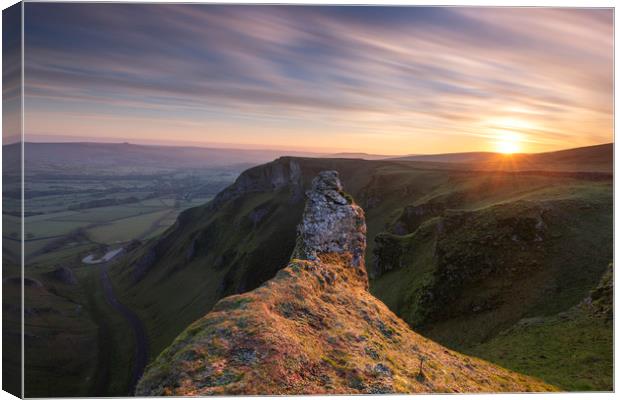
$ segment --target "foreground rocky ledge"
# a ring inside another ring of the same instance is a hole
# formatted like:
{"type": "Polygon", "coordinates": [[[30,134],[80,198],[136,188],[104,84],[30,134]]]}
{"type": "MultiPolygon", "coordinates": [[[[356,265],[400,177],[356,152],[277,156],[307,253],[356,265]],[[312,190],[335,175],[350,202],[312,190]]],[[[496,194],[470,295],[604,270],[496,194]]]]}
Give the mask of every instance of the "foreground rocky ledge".
{"type": "Polygon", "coordinates": [[[296,249],[289,264],[272,279],[254,291],[221,299],[211,312],[188,327],[149,367],[137,386],[136,394],[142,396],[164,395],[263,394],[389,393],[444,392],[550,391],[556,388],[540,381],[447,349],[415,333],[383,304],[367,291],[367,276],[363,261],[366,228],[363,211],[343,192],[336,171],[324,171],[314,180],[299,229],[296,249]]]}

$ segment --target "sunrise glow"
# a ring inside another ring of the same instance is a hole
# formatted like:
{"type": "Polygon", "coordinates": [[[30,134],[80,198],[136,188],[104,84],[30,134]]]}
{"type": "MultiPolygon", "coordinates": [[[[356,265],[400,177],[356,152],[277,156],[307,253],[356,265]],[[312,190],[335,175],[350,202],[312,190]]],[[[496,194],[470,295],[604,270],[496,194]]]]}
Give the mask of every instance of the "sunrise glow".
{"type": "Polygon", "coordinates": [[[513,131],[503,131],[498,134],[495,143],[495,151],[504,154],[510,154],[517,153],[523,151],[522,146],[523,134],[518,133],[513,131]]]}
{"type": "Polygon", "coordinates": [[[497,143],[497,150],[499,153],[506,154],[511,154],[516,153],[520,151],[520,147],[517,142],[503,141],[497,143]]]}
{"type": "Polygon", "coordinates": [[[470,151],[537,152],[611,142],[613,129],[613,15],[610,10],[510,9],[493,8],[221,6],[175,4],[158,7],[130,4],[88,6],[35,3],[27,5],[26,49],[27,141],[127,141],[137,143],[190,143],[208,145],[220,143],[236,147],[300,148],[366,152],[378,154],[413,154],[470,151]],[[139,14],[143,25],[155,28],[148,37],[131,21],[139,14]],[[505,132],[519,134],[519,140],[501,137],[505,132]]]}

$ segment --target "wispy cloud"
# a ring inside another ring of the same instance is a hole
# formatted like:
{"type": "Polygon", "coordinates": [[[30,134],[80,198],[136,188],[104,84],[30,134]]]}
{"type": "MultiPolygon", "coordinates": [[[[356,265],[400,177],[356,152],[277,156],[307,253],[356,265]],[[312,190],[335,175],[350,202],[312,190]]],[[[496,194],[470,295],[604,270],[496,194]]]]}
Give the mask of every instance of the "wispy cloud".
{"type": "Polygon", "coordinates": [[[502,129],[520,130],[528,151],[542,150],[610,141],[612,136],[613,23],[611,10],[560,9],[448,8],[264,6],[64,4],[27,3],[26,8],[26,82],[27,132],[101,136],[101,120],[109,137],[123,135],[129,140],[156,135],[195,141],[216,141],[226,134],[239,143],[313,144],[318,140],[336,149],[370,150],[394,153],[485,149],[492,145],[493,134],[502,129]],[[489,126],[489,120],[528,121],[527,126],[489,126]],[[56,125],[49,123],[77,113],[81,116],[56,125]]]}

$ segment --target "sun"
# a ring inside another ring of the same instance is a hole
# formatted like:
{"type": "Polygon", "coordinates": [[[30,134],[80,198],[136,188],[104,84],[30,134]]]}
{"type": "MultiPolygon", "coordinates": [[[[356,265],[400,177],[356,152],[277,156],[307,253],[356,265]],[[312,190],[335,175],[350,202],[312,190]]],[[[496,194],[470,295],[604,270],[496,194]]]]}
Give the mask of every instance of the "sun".
{"type": "Polygon", "coordinates": [[[497,138],[495,143],[496,151],[503,154],[509,154],[518,153],[521,149],[521,139],[520,135],[514,132],[502,132],[497,138]]]}
{"type": "Polygon", "coordinates": [[[536,122],[517,117],[504,116],[506,117],[495,117],[484,120],[485,130],[496,152],[507,155],[522,152],[527,140],[528,132],[539,128],[536,122]]]}
{"type": "Polygon", "coordinates": [[[506,154],[511,154],[519,152],[520,148],[519,144],[515,142],[511,141],[501,141],[496,143],[496,148],[499,153],[506,154]]]}

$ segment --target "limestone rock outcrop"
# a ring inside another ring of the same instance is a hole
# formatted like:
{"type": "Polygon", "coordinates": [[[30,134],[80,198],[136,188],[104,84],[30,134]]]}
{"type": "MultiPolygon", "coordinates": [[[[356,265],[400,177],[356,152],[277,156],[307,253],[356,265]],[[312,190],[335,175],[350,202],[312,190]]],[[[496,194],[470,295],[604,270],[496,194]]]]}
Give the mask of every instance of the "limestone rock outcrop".
{"type": "Polygon", "coordinates": [[[366,247],[366,227],[363,209],[352,202],[351,198],[344,193],[336,171],[323,171],[313,180],[311,189],[306,193],[307,197],[306,205],[302,220],[298,227],[297,245],[292,257],[301,259],[316,260],[319,253],[332,253],[341,254],[348,253],[352,255],[352,265],[365,273],[364,264],[364,255],[366,247]]]}
{"type": "Polygon", "coordinates": [[[272,279],[253,291],[224,298],[206,315],[189,326],[147,369],[135,389],[138,396],[173,395],[177,396],[242,394],[247,395],[391,393],[444,392],[552,391],[557,389],[538,380],[509,371],[487,362],[452,351],[415,333],[383,304],[369,293],[363,257],[366,243],[364,213],[343,191],[336,172],[326,171],[319,174],[308,193],[305,211],[298,229],[297,245],[289,264],[272,279]]]}

